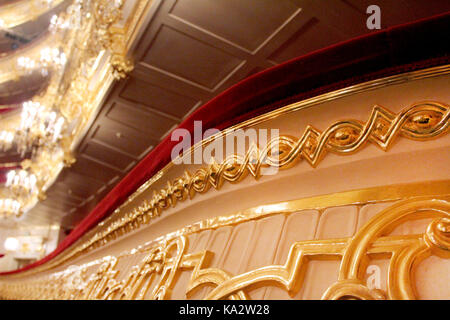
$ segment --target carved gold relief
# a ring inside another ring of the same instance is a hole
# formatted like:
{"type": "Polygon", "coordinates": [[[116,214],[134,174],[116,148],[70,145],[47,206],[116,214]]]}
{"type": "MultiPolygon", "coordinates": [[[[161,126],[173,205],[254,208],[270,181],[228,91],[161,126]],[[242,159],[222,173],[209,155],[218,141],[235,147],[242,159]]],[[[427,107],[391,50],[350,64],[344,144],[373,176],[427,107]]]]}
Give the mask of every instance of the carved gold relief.
{"type": "MultiPolygon", "coordinates": [[[[215,224],[200,222],[197,229],[187,228],[155,241],[146,248],[132,251],[117,257],[109,256],[89,264],[71,267],[61,272],[26,283],[1,283],[0,292],[1,297],[43,298],[98,299],[170,299],[172,291],[179,277],[180,272],[189,271],[190,276],[184,292],[188,295],[206,286],[213,287],[206,295],[204,299],[249,299],[248,290],[256,286],[279,286],[293,297],[302,287],[309,261],[319,259],[340,259],[338,280],[324,292],[322,299],[416,299],[417,295],[412,274],[422,260],[432,255],[436,255],[445,259],[450,259],[449,233],[450,205],[448,196],[423,196],[396,202],[378,213],[360,228],[352,237],[335,239],[300,241],[292,243],[284,264],[260,267],[241,274],[233,275],[222,269],[210,266],[213,255],[222,253],[205,250],[189,253],[188,233],[197,233],[208,228],[219,228],[231,223],[225,219],[216,219],[215,224]],[[389,257],[388,277],[386,291],[369,288],[363,281],[370,257],[381,254],[389,257]],[[432,219],[424,233],[407,235],[390,235],[391,231],[398,226],[409,221],[424,218],[432,219]],[[118,262],[138,254],[143,258],[118,280],[123,269],[118,267],[118,262]],[[85,276],[88,268],[97,268],[89,277],[85,276]]],[[[239,223],[239,219],[232,223],[239,223]]]]}
{"type": "MultiPolygon", "coordinates": [[[[54,266],[80,255],[87,251],[104,245],[126,233],[138,228],[143,224],[147,224],[151,220],[152,216],[150,211],[145,212],[141,210],[149,210],[148,204],[154,201],[167,209],[166,202],[161,196],[166,189],[162,190],[160,195],[155,192],[155,198],[145,200],[142,204],[133,205],[133,210],[126,208],[137,196],[150,189],[154,182],[161,179],[172,166],[170,162],[159,172],[140,187],[110,216],[100,223],[96,228],[85,234],[75,246],[67,250],[49,265],[54,266]],[[125,217],[120,213],[124,210],[126,213],[125,217]]],[[[420,79],[449,74],[450,66],[445,65],[375,80],[353,86],[294,103],[261,116],[249,120],[224,130],[221,134],[225,135],[238,129],[243,128],[298,110],[359,92],[420,79]]],[[[405,124],[406,131],[413,129],[412,136],[416,127],[424,127],[429,129],[436,124],[436,115],[440,118],[440,110],[434,116],[418,119],[424,115],[419,112],[405,124]]],[[[149,8],[152,1],[141,1],[135,8],[135,12],[127,22],[125,26],[135,26],[149,8]]],[[[384,136],[389,123],[380,116],[373,134],[384,136]]],[[[126,38],[130,41],[135,38],[138,28],[126,27],[126,38]]],[[[445,123],[441,130],[435,130],[436,134],[441,135],[445,132],[448,125],[448,109],[440,124],[445,123]]],[[[171,201],[178,200],[177,196],[183,200],[186,193],[180,193],[179,185],[173,192],[171,201]]],[[[333,142],[345,140],[341,129],[333,139],[333,142]]],[[[306,150],[312,149],[312,141],[307,140],[304,146],[306,150]]],[[[214,136],[201,141],[201,147],[213,140],[214,136]]],[[[121,29],[113,28],[115,33],[124,33],[121,29]]],[[[178,182],[184,182],[183,177],[179,177],[178,182]]],[[[437,103],[443,105],[445,109],[449,108],[441,103],[437,103]]],[[[196,145],[190,151],[194,149],[200,145],[196,145]]],[[[423,139],[432,138],[428,136],[423,139]]]]}
{"type": "Polygon", "coordinates": [[[114,54],[111,59],[111,64],[113,68],[113,74],[116,79],[121,79],[126,77],[134,68],[134,64],[131,59],[130,59],[123,55],[120,55],[114,54]]]}
{"type": "MultiPolygon", "coordinates": [[[[448,201],[437,199],[401,202],[381,212],[357,232],[348,245],[344,253],[343,253],[338,282],[327,290],[323,297],[337,299],[350,296],[363,299],[366,295],[357,296],[363,286],[362,277],[366,257],[370,249],[377,252],[383,252],[392,254],[391,263],[389,271],[388,298],[393,299],[415,299],[413,282],[411,278],[411,272],[413,265],[435,252],[448,258],[450,251],[448,232],[439,228],[435,228],[436,224],[443,227],[450,217],[450,205],[448,201]],[[419,236],[403,237],[381,237],[386,233],[391,230],[397,225],[411,219],[416,219],[422,217],[430,217],[435,219],[429,226],[425,234],[419,236]],[[375,242],[379,239],[384,244],[380,246],[375,242]],[[389,243],[392,238],[395,242],[389,243]]],[[[380,298],[379,293],[366,291],[367,297],[380,298]]]]}
{"type": "Polygon", "coordinates": [[[232,155],[219,164],[214,162],[209,167],[199,169],[193,174],[186,171],[183,177],[167,182],[167,188],[153,192],[153,197],[136,205],[135,209],[120,219],[110,223],[108,227],[101,231],[89,236],[88,240],[76,246],[51,263],[46,268],[55,266],[106,244],[125,234],[137,229],[159,215],[170,207],[175,207],[177,203],[191,199],[198,193],[204,193],[211,187],[219,190],[225,181],[235,183],[240,181],[249,174],[257,180],[260,176],[260,171],[263,166],[274,166],[284,170],[304,158],[313,167],[318,165],[321,159],[329,152],[344,155],[359,151],[367,143],[372,143],[385,151],[389,149],[396,137],[401,136],[409,139],[420,140],[426,140],[442,136],[448,131],[450,113],[448,105],[438,102],[429,101],[415,104],[399,113],[395,114],[380,106],[375,106],[366,124],[356,120],[345,120],[334,123],[322,132],[309,125],[300,139],[284,135],[272,140],[261,150],[256,146],[251,146],[245,156],[232,155]],[[271,156],[270,151],[274,145],[279,146],[280,154],[278,159],[271,156]],[[258,158],[252,158],[255,154],[258,158]]]}
{"type": "MultiPolygon", "coordinates": [[[[208,267],[212,255],[220,253],[204,251],[186,255],[188,244],[185,235],[208,228],[213,229],[225,225],[234,225],[250,219],[257,219],[265,215],[260,214],[248,215],[239,214],[228,217],[216,217],[179,231],[164,238],[165,242],[158,243],[157,249],[150,249],[148,257],[139,264],[122,280],[117,280],[121,270],[117,269],[117,258],[111,257],[102,262],[105,266],[99,269],[96,277],[86,277],[86,265],[44,279],[40,278],[38,272],[50,269],[100,246],[149,222],[151,218],[177,203],[191,198],[197,193],[202,193],[211,187],[219,189],[224,181],[238,182],[249,173],[258,179],[258,168],[265,165],[275,165],[285,169],[301,159],[305,159],[314,167],[329,152],[345,155],[358,151],[367,143],[373,143],[386,151],[398,136],[418,140],[425,140],[440,136],[448,131],[449,106],[436,102],[425,102],[411,107],[398,114],[393,113],[377,105],[366,123],[354,120],[337,122],[322,132],[310,126],[300,138],[281,136],[279,141],[273,142],[280,146],[281,158],[275,161],[269,156],[261,156],[257,164],[248,161],[248,157],[233,157],[220,164],[214,164],[209,168],[203,168],[193,174],[188,174],[169,183],[168,187],[155,193],[135,210],[111,226],[104,232],[99,232],[92,238],[77,244],[49,263],[32,271],[38,279],[19,284],[8,282],[0,283],[0,297],[22,297],[20,291],[29,293],[31,298],[62,298],[95,299],[169,298],[176,278],[173,274],[182,270],[192,270],[192,277],[186,292],[190,293],[204,286],[211,285],[217,287],[206,297],[241,299],[249,298],[241,281],[250,281],[249,285],[260,282],[278,282],[291,294],[301,287],[302,275],[296,268],[303,268],[302,261],[311,257],[327,255],[328,248],[333,256],[344,256],[351,239],[335,239],[330,242],[323,240],[292,244],[290,257],[284,266],[266,266],[274,272],[271,276],[264,268],[255,270],[256,278],[229,274],[223,270],[208,267]],[[310,248],[323,247],[325,251],[315,252],[310,248]],[[184,242],[183,246],[174,244],[174,240],[184,242]],[[182,256],[176,267],[173,262],[182,256]],[[151,291],[158,286],[161,290],[151,291]],[[159,278],[164,274],[163,281],[159,278]]],[[[448,209],[447,216],[433,221],[429,226],[429,232],[418,238],[376,238],[366,249],[366,255],[377,254],[376,247],[382,250],[408,244],[417,249],[410,251],[397,249],[391,265],[394,270],[405,261],[414,261],[405,266],[416,264],[429,253],[448,258],[448,209]],[[426,253],[421,252],[423,243],[427,244],[426,253]]],[[[349,298],[386,298],[404,295],[405,288],[384,292],[368,289],[361,281],[361,274],[356,279],[352,276],[344,277],[328,290],[326,298],[344,299],[349,298]]],[[[401,287],[401,281],[392,276],[393,286],[401,287]]],[[[263,155],[267,147],[255,153],[263,155]]]]}
{"type": "Polygon", "coordinates": [[[219,190],[225,181],[232,183],[239,182],[249,174],[257,180],[260,176],[261,168],[270,166],[285,169],[304,158],[313,167],[317,166],[324,156],[329,152],[342,155],[354,153],[361,149],[366,143],[372,143],[385,151],[390,147],[397,136],[418,140],[427,140],[448,132],[450,112],[447,105],[437,102],[422,102],[405,109],[397,115],[380,106],[375,106],[367,122],[363,123],[356,120],[343,120],[335,123],[322,132],[309,125],[300,139],[284,135],[274,139],[261,149],[254,145],[250,147],[245,156],[235,155],[228,156],[221,164],[214,162],[206,168],[202,168],[191,174],[187,170],[183,176],[167,183],[167,188],[154,192],[152,198],[144,201],[125,217],[113,223],[104,231],[95,235],[85,247],[86,249],[91,246],[95,248],[119,236],[137,228],[142,224],[148,223],[151,218],[159,216],[164,210],[176,206],[178,202],[193,198],[198,193],[204,193],[211,187],[219,190]],[[275,146],[279,149],[279,157],[272,156],[271,151],[275,146]]]}

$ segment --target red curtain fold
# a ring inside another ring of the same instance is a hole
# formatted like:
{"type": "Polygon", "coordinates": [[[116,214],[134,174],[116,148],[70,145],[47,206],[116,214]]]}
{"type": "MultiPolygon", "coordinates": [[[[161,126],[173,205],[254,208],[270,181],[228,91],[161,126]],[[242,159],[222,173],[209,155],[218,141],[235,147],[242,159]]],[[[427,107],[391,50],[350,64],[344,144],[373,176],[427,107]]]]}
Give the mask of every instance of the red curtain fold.
{"type": "Polygon", "coordinates": [[[9,112],[17,109],[19,107],[8,107],[4,108],[0,108],[0,114],[9,112]]]}
{"type": "MultiPolygon", "coordinates": [[[[367,81],[396,74],[449,63],[450,41],[447,30],[450,30],[450,12],[406,24],[389,28],[362,36],[322,49],[315,51],[254,75],[233,86],[198,109],[177,127],[184,128],[192,133],[194,120],[202,120],[203,131],[209,128],[223,129],[296,101],[367,81]]],[[[178,142],[171,141],[169,135],[129,172],[65,239],[60,244],[55,250],[43,259],[18,270],[2,273],[9,274],[20,272],[36,267],[52,259],[69,247],[84,234],[108,216],[130,195],[142,184],[170,162],[171,150],[178,142]]]]}

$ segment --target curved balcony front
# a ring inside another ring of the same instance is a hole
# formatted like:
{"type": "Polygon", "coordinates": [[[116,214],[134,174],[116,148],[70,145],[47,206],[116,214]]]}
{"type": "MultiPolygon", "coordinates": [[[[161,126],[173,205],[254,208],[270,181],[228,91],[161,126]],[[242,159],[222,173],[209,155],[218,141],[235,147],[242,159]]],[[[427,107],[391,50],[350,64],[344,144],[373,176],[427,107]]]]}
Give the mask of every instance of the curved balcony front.
{"type": "Polygon", "coordinates": [[[49,256],[22,269],[3,274],[0,278],[0,297],[13,299],[449,299],[450,250],[448,232],[450,218],[449,145],[450,69],[447,43],[435,41],[437,32],[450,24],[447,14],[357,38],[298,58],[250,77],[217,97],[194,112],[135,167],[49,256]]]}

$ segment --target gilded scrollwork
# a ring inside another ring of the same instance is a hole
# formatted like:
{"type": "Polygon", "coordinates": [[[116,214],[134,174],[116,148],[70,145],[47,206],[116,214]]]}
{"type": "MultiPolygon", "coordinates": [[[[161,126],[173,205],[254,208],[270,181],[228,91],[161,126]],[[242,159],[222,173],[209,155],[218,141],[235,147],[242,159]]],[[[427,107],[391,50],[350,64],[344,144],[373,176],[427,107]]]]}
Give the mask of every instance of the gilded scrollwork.
{"type": "MultiPolygon", "coordinates": [[[[180,272],[190,271],[190,277],[185,289],[186,296],[207,285],[213,289],[205,294],[204,299],[249,299],[248,290],[255,286],[277,286],[282,288],[292,297],[302,288],[309,260],[330,258],[340,260],[338,280],[324,292],[322,299],[417,299],[412,273],[419,263],[428,256],[435,255],[449,259],[448,234],[448,223],[450,216],[450,205],[448,197],[420,197],[396,202],[378,213],[361,227],[352,237],[334,239],[299,241],[292,243],[284,264],[263,266],[243,273],[234,275],[218,267],[211,267],[212,255],[221,253],[204,250],[189,253],[189,244],[187,233],[174,234],[171,238],[164,238],[154,243],[151,247],[141,250],[142,259],[118,280],[119,273],[125,271],[118,267],[118,261],[137,254],[140,250],[134,250],[124,256],[108,256],[90,265],[73,266],[61,272],[27,283],[12,283],[0,285],[0,293],[1,297],[30,298],[111,299],[171,299],[172,290],[179,278],[180,272]],[[370,257],[382,254],[389,256],[388,278],[385,290],[369,288],[364,281],[364,276],[370,257]],[[423,218],[432,219],[426,231],[422,234],[400,235],[390,235],[392,230],[406,222],[423,218]],[[87,267],[97,269],[86,278],[87,267]]],[[[224,224],[224,221],[217,221],[215,229],[224,224]]]]}
{"type": "Polygon", "coordinates": [[[416,140],[425,140],[434,138],[447,132],[449,127],[450,110],[448,106],[438,102],[428,101],[415,104],[396,114],[380,106],[375,106],[367,122],[363,123],[356,120],[347,120],[336,122],[322,132],[310,125],[306,129],[302,136],[298,138],[282,135],[272,140],[261,149],[254,145],[250,146],[245,155],[232,155],[228,157],[221,163],[213,162],[208,167],[199,169],[193,174],[187,171],[180,177],[172,181],[168,181],[167,187],[158,191],[154,191],[151,199],[146,199],[125,217],[113,223],[104,231],[93,236],[89,243],[85,243],[85,249],[96,248],[106,243],[105,239],[114,239],[121,235],[138,228],[171,207],[175,207],[178,203],[192,198],[197,194],[205,193],[209,188],[220,189],[224,182],[237,183],[250,174],[257,180],[260,176],[261,168],[270,166],[285,169],[290,167],[304,158],[311,166],[316,167],[328,152],[344,155],[356,152],[368,143],[374,144],[385,151],[392,146],[394,139],[399,136],[416,140]],[[279,156],[275,157],[270,152],[278,146],[279,156]]]}
{"type": "MultiPolygon", "coordinates": [[[[324,298],[341,298],[345,296],[352,296],[353,290],[356,289],[354,296],[357,297],[358,288],[364,286],[362,278],[366,265],[365,260],[370,247],[374,247],[376,239],[386,239],[381,237],[397,225],[408,220],[429,217],[435,218],[429,226],[426,233],[419,237],[405,237],[398,239],[395,245],[386,246],[381,249],[393,255],[389,269],[388,297],[392,299],[414,299],[416,295],[414,291],[413,282],[411,278],[411,271],[414,264],[418,263],[437,249],[441,251],[448,251],[449,247],[434,236],[436,225],[441,226],[442,221],[447,221],[450,216],[450,205],[447,200],[429,199],[428,200],[410,201],[401,202],[381,212],[357,232],[357,234],[352,238],[343,255],[340,269],[338,282],[334,285],[324,294],[324,298]],[[430,241],[430,234],[433,240],[430,241]]],[[[439,228],[437,234],[443,234],[439,228]]],[[[374,297],[380,296],[373,292],[374,297]]]]}
{"type": "Polygon", "coordinates": [[[428,227],[425,237],[425,241],[435,254],[444,258],[450,258],[450,219],[447,217],[434,220],[428,227]]]}
{"type": "Polygon", "coordinates": [[[168,181],[166,188],[153,192],[153,196],[137,204],[134,209],[124,216],[110,223],[100,231],[90,234],[87,240],[69,250],[64,254],[45,267],[50,268],[105,245],[125,234],[137,229],[146,224],[166,210],[199,194],[206,192],[209,188],[220,189],[224,182],[236,183],[250,174],[257,180],[260,176],[260,171],[263,166],[275,166],[285,170],[304,158],[312,167],[317,166],[326,154],[330,152],[342,155],[350,154],[359,151],[366,143],[371,143],[386,151],[393,145],[395,138],[401,136],[409,139],[420,140],[427,140],[442,136],[448,131],[450,114],[449,107],[443,103],[430,101],[415,104],[397,114],[379,106],[375,106],[366,123],[355,120],[338,121],[322,132],[309,125],[302,136],[298,138],[282,135],[272,140],[261,150],[256,146],[251,146],[245,156],[233,155],[227,158],[221,164],[214,162],[208,167],[199,169],[193,174],[186,171],[184,175],[172,181],[168,181]],[[272,157],[270,151],[274,145],[279,146],[280,154],[279,158],[272,157]],[[257,154],[257,158],[251,157],[257,154]]]}
{"type": "Polygon", "coordinates": [[[134,64],[131,59],[123,55],[114,54],[111,59],[111,64],[113,68],[113,76],[117,79],[121,79],[126,77],[134,68],[134,64]]]}

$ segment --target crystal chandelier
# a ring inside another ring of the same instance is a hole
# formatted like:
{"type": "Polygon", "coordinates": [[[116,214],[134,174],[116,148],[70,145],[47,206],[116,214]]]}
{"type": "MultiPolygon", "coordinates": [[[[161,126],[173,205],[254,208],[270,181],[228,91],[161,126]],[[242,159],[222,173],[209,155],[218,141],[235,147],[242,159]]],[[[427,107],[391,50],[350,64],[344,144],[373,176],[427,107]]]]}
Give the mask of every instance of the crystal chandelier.
{"type": "Polygon", "coordinates": [[[14,217],[20,217],[26,208],[37,196],[39,192],[37,185],[37,179],[35,175],[25,170],[21,169],[22,170],[10,170],[7,175],[6,187],[9,195],[3,198],[0,198],[0,214],[3,218],[14,217]]]}
{"type": "MultiPolygon", "coordinates": [[[[16,79],[25,75],[40,74],[45,77],[46,84],[44,92],[23,103],[21,112],[15,129],[3,128],[0,132],[0,151],[6,151],[15,148],[23,159],[20,164],[21,169],[8,172],[5,188],[0,189],[0,215],[3,211],[5,216],[18,216],[24,213],[45,197],[45,192],[63,168],[74,162],[72,151],[75,139],[82,131],[82,127],[87,123],[87,118],[98,103],[94,90],[90,91],[92,80],[97,75],[109,79],[104,71],[96,75],[97,69],[111,71],[114,77],[129,69],[128,65],[119,65],[118,56],[122,56],[122,38],[113,37],[115,30],[112,25],[120,20],[124,0],[72,0],[65,10],[52,16],[49,21],[48,31],[43,41],[13,60],[11,68],[16,79]],[[109,63],[98,63],[109,54],[109,63]],[[67,63],[70,56],[71,64],[67,63]]],[[[55,4],[53,0],[37,0],[43,7],[47,6],[53,8],[55,4]]]]}
{"type": "Polygon", "coordinates": [[[32,150],[38,147],[42,147],[48,149],[49,151],[55,147],[65,128],[66,123],[64,117],[60,115],[57,111],[49,110],[38,102],[28,101],[23,103],[20,126],[18,131],[16,133],[17,139],[18,151],[23,156],[27,151],[32,150]]]}
{"type": "Polygon", "coordinates": [[[4,217],[15,216],[19,216],[21,211],[21,206],[20,202],[14,199],[8,198],[0,198],[0,215],[4,217]]]}
{"type": "Polygon", "coordinates": [[[1,132],[0,130],[0,151],[2,152],[10,150],[12,148],[13,142],[15,135],[15,133],[6,130],[2,130],[1,132]]]}
{"type": "MultiPolygon", "coordinates": [[[[0,145],[2,149],[10,149],[14,141],[18,152],[23,156],[27,153],[31,151],[31,158],[29,162],[39,162],[43,154],[49,157],[58,157],[63,153],[60,141],[66,129],[66,121],[64,117],[60,115],[58,111],[52,110],[35,101],[28,101],[23,103],[20,124],[16,132],[4,131],[0,132],[0,141],[4,141],[0,145]]],[[[5,207],[0,210],[0,213],[4,212],[3,217],[18,216],[23,212],[23,207],[32,202],[39,196],[39,186],[42,186],[48,175],[47,170],[40,170],[39,175],[33,173],[33,167],[31,166],[25,170],[12,170],[7,173],[7,178],[5,186],[13,198],[17,199],[12,202],[8,200],[9,198],[0,199],[5,207]]]]}
{"type": "Polygon", "coordinates": [[[34,195],[38,192],[37,185],[37,179],[35,175],[25,170],[10,170],[7,175],[7,180],[5,186],[11,190],[13,194],[19,197],[30,197],[34,195]]]}
{"type": "MultiPolygon", "coordinates": [[[[50,20],[49,31],[54,34],[59,31],[62,31],[70,29],[77,29],[81,27],[81,22],[83,17],[82,14],[83,5],[89,7],[89,3],[83,4],[83,0],[76,0],[73,4],[69,5],[65,12],[64,12],[59,15],[53,15],[50,20]]],[[[90,12],[87,12],[85,17],[90,18],[90,12]]]]}
{"type": "Polygon", "coordinates": [[[48,47],[41,49],[40,54],[38,59],[34,59],[26,56],[21,56],[17,58],[17,69],[25,74],[31,74],[34,70],[39,70],[43,76],[47,76],[49,73],[49,67],[61,71],[64,67],[67,61],[66,55],[62,49],[58,48],[53,48],[48,47]]]}

